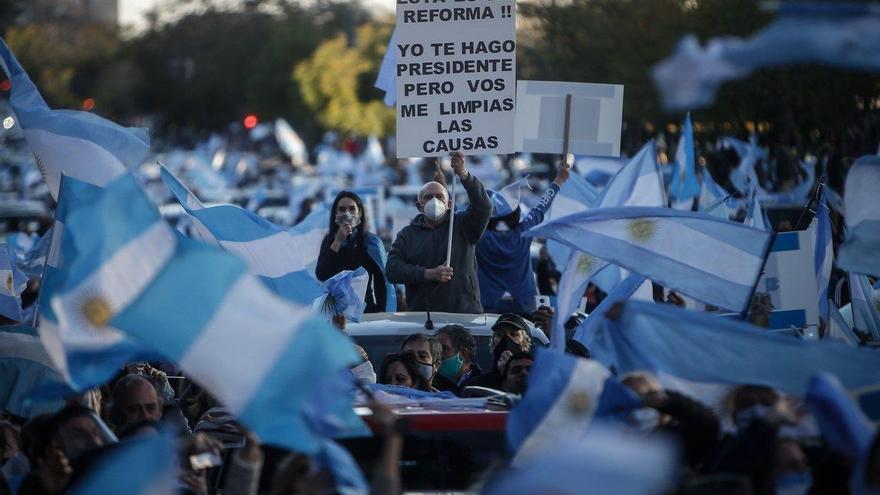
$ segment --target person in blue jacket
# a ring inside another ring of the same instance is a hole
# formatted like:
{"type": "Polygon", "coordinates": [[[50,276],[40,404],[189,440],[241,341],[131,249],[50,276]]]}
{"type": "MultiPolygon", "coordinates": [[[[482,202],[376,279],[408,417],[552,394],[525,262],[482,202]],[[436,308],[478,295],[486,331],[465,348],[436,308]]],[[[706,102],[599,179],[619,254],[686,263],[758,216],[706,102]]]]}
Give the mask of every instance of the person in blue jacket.
{"type": "Polygon", "coordinates": [[[524,218],[520,219],[519,196],[519,181],[504,188],[500,192],[489,191],[494,209],[487,229],[476,247],[477,271],[482,305],[485,312],[496,313],[514,312],[522,314],[534,312],[537,292],[530,254],[531,237],[525,237],[523,233],[542,222],[546,213],[559,190],[569,177],[569,166],[561,166],[554,181],[536,206],[532,208],[524,218]],[[512,302],[503,299],[504,293],[509,293],[513,300],[512,302]]]}
{"type": "Polygon", "coordinates": [[[367,220],[362,201],[358,195],[349,191],[342,191],[336,196],[331,209],[329,230],[322,242],[316,269],[316,278],[322,282],[345,270],[354,270],[363,266],[369,274],[369,280],[365,298],[366,307],[364,312],[371,313],[397,310],[394,288],[386,279],[384,274],[387,257],[382,241],[378,237],[367,230],[366,225],[367,220]]]}

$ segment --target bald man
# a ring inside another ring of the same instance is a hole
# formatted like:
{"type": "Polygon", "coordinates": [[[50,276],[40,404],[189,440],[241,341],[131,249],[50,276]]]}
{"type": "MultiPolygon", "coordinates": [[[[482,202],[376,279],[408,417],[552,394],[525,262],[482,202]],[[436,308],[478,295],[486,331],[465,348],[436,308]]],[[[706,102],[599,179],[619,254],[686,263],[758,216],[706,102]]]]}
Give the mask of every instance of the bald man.
{"type": "Polygon", "coordinates": [[[485,230],[492,212],[492,203],[482,183],[467,171],[462,154],[453,154],[452,167],[467,193],[470,204],[466,210],[456,213],[453,229],[453,240],[450,267],[445,267],[447,247],[449,212],[452,205],[446,187],[436,182],[428,182],[420,190],[416,205],[420,213],[404,228],[399,232],[390,250],[386,267],[386,274],[389,282],[405,284],[407,306],[410,311],[436,311],[479,314],[483,312],[476,273],[475,246],[485,230]]]}

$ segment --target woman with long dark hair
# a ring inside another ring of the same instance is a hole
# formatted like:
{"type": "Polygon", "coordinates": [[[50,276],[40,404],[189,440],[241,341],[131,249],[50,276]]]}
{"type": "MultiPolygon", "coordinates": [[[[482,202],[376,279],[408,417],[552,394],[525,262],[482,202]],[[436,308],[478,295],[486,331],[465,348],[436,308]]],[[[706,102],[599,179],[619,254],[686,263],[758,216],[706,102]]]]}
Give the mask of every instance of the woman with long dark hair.
{"type": "Polygon", "coordinates": [[[380,384],[406,387],[426,391],[431,391],[430,386],[425,378],[419,373],[417,357],[413,351],[399,353],[393,353],[386,355],[382,362],[378,376],[378,381],[380,384]]]}
{"type": "Polygon", "coordinates": [[[365,312],[370,313],[396,310],[393,286],[387,283],[384,273],[387,255],[380,239],[366,230],[367,216],[359,195],[349,191],[341,191],[336,197],[332,205],[328,233],[322,242],[316,269],[316,276],[322,282],[345,270],[354,270],[363,266],[369,274],[369,280],[365,300],[366,305],[365,312]]]}

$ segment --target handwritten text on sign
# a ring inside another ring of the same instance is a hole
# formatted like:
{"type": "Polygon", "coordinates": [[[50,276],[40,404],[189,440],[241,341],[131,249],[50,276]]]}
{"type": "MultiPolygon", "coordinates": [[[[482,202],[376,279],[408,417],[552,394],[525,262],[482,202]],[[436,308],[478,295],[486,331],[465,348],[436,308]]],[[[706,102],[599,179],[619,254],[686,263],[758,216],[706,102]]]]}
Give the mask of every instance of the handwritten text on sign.
{"type": "Polygon", "coordinates": [[[515,79],[515,1],[509,0],[398,0],[396,33],[397,119],[397,157],[440,156],[456,151],[466,154],[504,154],[513,152],[514,114],[516,88],[515,79]]]}

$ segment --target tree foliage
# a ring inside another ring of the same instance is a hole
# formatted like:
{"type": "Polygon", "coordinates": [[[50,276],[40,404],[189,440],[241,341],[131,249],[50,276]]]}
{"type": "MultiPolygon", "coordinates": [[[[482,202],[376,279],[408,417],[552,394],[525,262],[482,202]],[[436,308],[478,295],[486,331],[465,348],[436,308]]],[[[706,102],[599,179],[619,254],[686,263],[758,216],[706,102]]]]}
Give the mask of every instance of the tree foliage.
{"type": "Polygon", "coordinates": [[[294,79],[300,86],[304,100],[324,127],[350,134],[363,136],[370,135],[384,136],[394,131],[395,119],[394,110],[385,106],[378,91],[372,88],[391,33],[391,26],[375,23],[365,23],[357,31],[355,41],[351,44],[346,36],[340,35],[321,44],[310,58],[300,63],[294,71],[294,79]]]}

